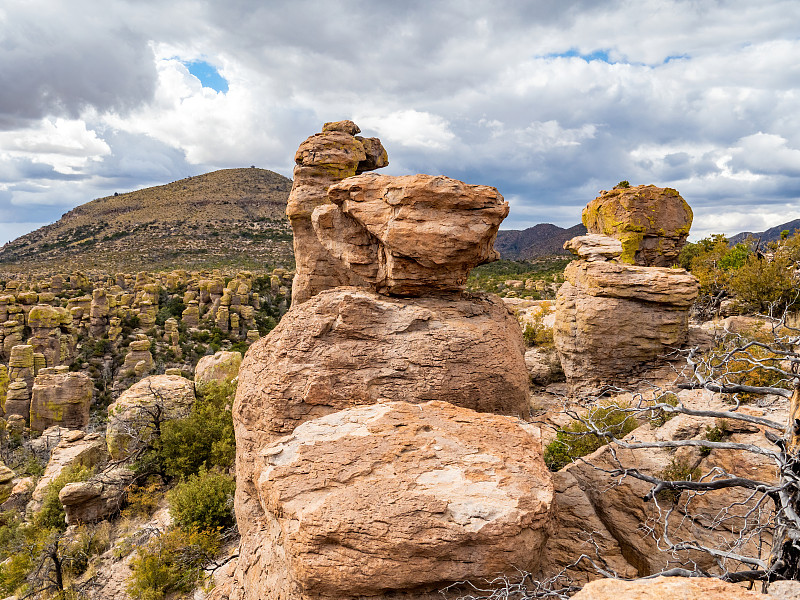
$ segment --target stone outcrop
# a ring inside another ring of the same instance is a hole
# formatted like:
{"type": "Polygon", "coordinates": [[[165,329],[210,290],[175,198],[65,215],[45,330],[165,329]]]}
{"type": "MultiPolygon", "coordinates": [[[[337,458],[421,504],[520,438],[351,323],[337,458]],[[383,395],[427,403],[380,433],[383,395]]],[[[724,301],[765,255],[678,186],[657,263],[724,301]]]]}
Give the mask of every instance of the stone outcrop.
{"type": "Polygon", "coordinates": [[[8,387],[4,409],[5,415],[10,422],[10,416],[18,416],[24,419],[27,424],[30,414],[30,395],[28,387],[25,381],[21,380],[11,381],[8,387]]]}
{"type": "Polygon", "coordinates": [[[94,387],[92,381],[89,376],[83,373],[46,373],[37,375],[33,383],[30,413],[30,428],[35,431],[43,431],[52,425],[59,425],[72,429],[79,429],[88,425],[92,394],[94,387]]]}
{"type": "MultiPolygon", "coordinates": [[[[613,260],[577,260],[569,264],[564,273],[565,281],[557,294],[554,339],[568,383],[574,393],[596,392],[605,386],[622,383],[637,368],[680,347],[687,340],[689,310],[700,288],[697,280],[685,270],[659,267],[647,267],[624,264],[613,260]]],[[[574,238],[570,247],[580,254],[579,238],[574,238]]]]}
{"type": "Polygon", "coordinates": [[[350,271],[324,248],[315,234],[312,224],[312,214],[317,207],[330,203],[326,194],[329,186],[345,178],[389,165],[387,153],[377,138],[365,138],[355,135],[361,131],[351,120],[324,124],[322,132],[312,136],[301,144],[295,156],[294,180],[287,206],[287,213],[293,229],[296,272],[292,288],[292,304],[299,304],[320,291],[343,285],[352,285],[362,283],[356,274],[350,271]]]}
{"type": "Polygon", "coordinates": [[[238,352],[226,351],[218,351],[214,355],[204,356],[198,362],[195,370],[194,381],[196,385],[201,386],[210,382],[229,383],[238,376],[239,371],[242,361],[242,354],[238,352]]]}
{"type": "Polygon", "coordinates": [[[138,339],[133,341],[129,345],[129,351],[122,366],[122,371],[129,371],[134,373],[138,376],[146,375],[147,373],[151,372],[154,367],[154,361],[150,350],[151,346],[151,342],[147,339],[138,339]]]}
{"type": "Polygon", "coordinates": [[[15,473],[0,460],[0,504],[4,504],[11,494],[14,484],[15,473]]]}
{"type": "Polygon", "coordinates": [[[771,596],[747,590],[739,585],[713,578],[679,577],[659,577],[652,579],[627,581],[615,579],[605,579],[597,580],[587,585],[572,598],[575,600],[768,600],[771,596]]]}
{"type": "Polygon", "coordinates": [[[479,413],[443,402],[431,402],[415,406],[402,401],[346,410],[305,423],[288,436],[275,441],[261,450],[254,473],[260,504],[270,512],[260,537],[247,537],[248,598],[357,598],[382,596],[387,589],[408,594],[415,599],[455,581],[494,577],[497,573],[535,570],[549,527],[553,488],[541,456],[540,429],[512,418],[479,413]]]}
{"type": "Polygon", "coordinates": [[[183,377],[174,375],[156,375],[145,378],[131,386],[108,408],[109,420],[106,433],[109,455],[116,460],[124,459],[134,452],[152,436],[156,423],[183,417],[188,414],[195,399],[193,382],[183,377]]]}
{"type": "Polygon", "coordinates": [[[318,239],[327,250],[351,271],[364,278],[379,293],[408,296],[428,296],[437,291],[454,291],[462,289],[469,271],[476,266],[500,258],[493,246],[499,225],[508,213],[508,205],[494,187],[467,184],[442,176],[418,175],[394,177],[368,173],[346,179],[328,188],[328,198],[332,203],[318,206],[312,214],[312,222],[318,239]]]}
{"type": "Polygon", "coordinates": [[[516,415],[527,414],[527,378],[520,327],[500,299],[492,296],[396,299],[353,288],[340,288],[320,293],[299,308],[290,310],[271,333],[251,346],[240,369],[235,417],[240,424],[237,431],[237,443],[247,455],[278,436],[284,435],[305,421],[356,405],[397,400],[417,402],[439,399],[479,411],[516,415]]]}
{"type": "Polygon", "coordinates": [[[668,267],[677,263],[678,256],[688,237],[693,217],[692,209],[676,190],[669,188],[659,188],[652,185],[644,185],[633,187],[618,187],[610,191],[601,191],[599,196],[588,204],[582,214],[582,221],[590,234],[600,234],[615,237],[622,243],[621,261],[631,264],[668,267]]]}
{"type": "Polygon", "coordinates": [[[92,477],[88,480],[83,482],[69,483],[63,487],[59,495],[59,499],[65,509],[66,521],[68,525],[97,522],[110,517],[117,513],[122,506],[129,486],[135,477],[135,473],[127,467],[116,467],[92,477]]]}

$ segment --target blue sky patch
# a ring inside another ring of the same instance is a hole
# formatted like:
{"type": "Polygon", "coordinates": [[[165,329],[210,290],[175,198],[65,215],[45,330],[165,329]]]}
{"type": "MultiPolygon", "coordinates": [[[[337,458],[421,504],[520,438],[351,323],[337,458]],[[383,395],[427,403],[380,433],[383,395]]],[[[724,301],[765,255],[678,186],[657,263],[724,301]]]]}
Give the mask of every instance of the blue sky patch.
{"type": "Polygon", "coordinates": [[[229,88],[227,80],[222,77],[214,66],[205,61],[198,60],[196,61],[182,61],[192,75],[198,78],[203,87],[207,87],[221,93],[227,93],[229,88]]]}
{"type": "Polygon", "coordinates": [[[614,64],[617,62],[610,59],[607,50],[596,50],[588,54],[580,54],[577,49],[573,48],[565,52],[548,54],[544,57],[549,58],[576,57],[583,59],[585,62],[600,61],[610,64],[614,64]]]}

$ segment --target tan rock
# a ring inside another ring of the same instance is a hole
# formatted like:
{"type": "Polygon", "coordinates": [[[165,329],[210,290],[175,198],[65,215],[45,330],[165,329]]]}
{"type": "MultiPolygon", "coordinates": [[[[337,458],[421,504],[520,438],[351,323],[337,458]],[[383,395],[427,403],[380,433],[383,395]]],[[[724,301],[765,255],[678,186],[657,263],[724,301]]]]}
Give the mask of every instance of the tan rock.
{"type": "Polygon", "coordinates": [[[30,415],[30,428],[35,431],[43,431],[52,425],[56,424],[72,429],[78,429],[88,425],[90,408],[94,386],[90,377],[83,373],[64,373],[60,374],[39,374],[34,381],[32,391],[30,415]]]}
{"type": "Polygon", "coordinates": [[[557,293],[554,339],[568,383],[574,393],[592,392],[609,385],[621,383],[637,368],[680,347],[688,337],[688,311],[700,287],[695,278],[682,269],[642,267],[610,262],[573,261],[565,271],[565,282],[557,293]]]}
{"type": "Polygon", "coordinates": [[[6,395],[6,400],[4,410],[6,418],[11,422],[10,416],[19,416],[27,423],[30,416],[30,394],[27,383],[21,380],[17,380],[10,383],[6,395]]]}
{"type": "Polygon", "coordinates": [[[8,467],[0,460],[0,504],[4,504],[11,494],[13,488],[16,475],[13,470],[8,467]]]}
{"type": "Polygon", "coordinates": [[[123,459],[132,454],[152,436],[156,421],[164,421],[183,417],[187,415],[195,399],[193,383],[184,377],[172,375],[156,375],[145,378],[131,386],[108,408],[109,420],[106,433],[109,455],[116,460],[123,459]]]}
{"type": "Polygon", "coordinates": [[[712,578],[659,577],[652,579],[644,579],[629,581],[613,579],[601,579],[591,582],[573,597],[574,600],[767,600],[769,596],[757,592],[749,591],[739,585],[712,578]]]}
{"type": "Polygon", "coordinates": [[[693,219],[692,210],[676,190],[669,188],[660,188],[650,185],[626,188],[616,188],[608,192],[602,191],[598,197],[589,203],[582,213],[582,221],[590,234],[601,234],[615,237],[621,241],[623,248],[621,262],[646,266],[670,266],[677,263],[678,254],[686,242],[693,219]]]}
{"type": "Polygon", "coordinates": [[[604,235],[594,234],[589,234],[584,236],[579,236],[571,239],[564,243],[564,248],[581,258],[590,262],[604,261],[618,258],[622,254],[623,250],[622,244],[618,239],[604,235]]]}
{"type": "Polygon", "coordinates": [[[355,285],[362,282],[322,246],[313,230],[311,219],[313,211],[319,206],[330,203],[326,195],[329,185],[359,173],[388,165],[388,157],[379,140],[358,138],[353,135],[360,130],[349,120],[325,125],[328,129],[309,138],[300,145],[295,157],[294,181],[287,205],[287,213],[293,228],[296,272],[292,289],[292,300],[295,304],[303,302],[320,291],[343,285],[355,285]]]}
{"type": "Polygon", "coordinates": [[[35,487],[35,482],[34,477],[28,477],[18,478],[13,480],[13,484],[10,493],[4,502],[0,504],[0,511],[23,511],[27,504],[35,487]]]}
{"type": "Polygon", "coordinates": [[[59,494],[59,499],[65,510],[67,524],[92,523],[111,517],[117,513],[122,506],[128,488],[135,477],[135,473],[127,467],[117,467],[92,477],[87,481],[66,484],[59,494]]]}
{"type": "Polygon", "coordinates": [[[237,573],[243,592],[239,597],[251,599],[290,598],[302,599],[384,597],[386,593],[407,594],[409,600],[426,596],[454,581],[477,580],[535,569],[549,528],[553,491],[550,475],[541,458],[540,432],[536,427],[508,417],[479,413],[440,401],[414,405],[402,401],[350,409],[304,423],[291,434],[261,449],[255,462],[258,502],[238,496],[237,519],[250,525],[243,539],[237,573]],[[254,508],[262,514],[257,528],[250,511],[254,508]]]}
{"type": "Polygon", "coordinates": [[[395,400],[418,402],[437,399],[481,411],[515,415],[527,414],[528,377],[524,361],[521,332],[516,321],[499,299],[493,296],[399,299],[351,288],[324,291],[305,303],[293,306],[271,333],[250,346],[240,369],[234,413],[238,424],[237,441],[245,455],[274,438],[291,432],[299,423],[352,406],[395,400]]]}
{"type": "Polygon", "coordinates": [[[242,361],[242,354],[238,352],[223,351],[219,351],[212,355],[202,357],[198,362],[195,371],[194,380],[196,385],[200,386],[212,382],[218,382],[223,383],[230,382],[238,376],[239,371],[242,361]]]}
{"type": "Polygon", "coordinates": [[[312,215],[314,230],[323,246],[348,268],[369,282],[375,291],[400,295],[429,295],[437,291],[454,291],[462,288],[471,269],[480,264],[500,258],[493,248],[498,226],[508,213],[508,205],[494,187],[467,184],[447,177],[424,175],[393,177],[369,173],[346,179],[328,188],[328,197],[332,204],[325,204],[315,209],[312,215]]]}
{"type": "Polygon", "coordinates": [[[125,358],[121,369],[123,372],[128,370],[136,372],[137,376],[141,376],[152,371],[155,365],[151,352],[150,353],[151,342],[146,339],[132,341],[129,345],[129,351],[125,358]],[[143,364],[139,365],[140,361],[143,364]]]}

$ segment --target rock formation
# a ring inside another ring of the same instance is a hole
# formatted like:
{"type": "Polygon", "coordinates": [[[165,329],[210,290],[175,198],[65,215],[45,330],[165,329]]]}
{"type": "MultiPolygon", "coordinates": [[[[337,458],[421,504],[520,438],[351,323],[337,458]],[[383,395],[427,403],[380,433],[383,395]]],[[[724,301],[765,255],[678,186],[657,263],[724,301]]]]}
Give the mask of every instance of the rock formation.
{"type": "Polygon", "coordinates": [[[92,477],[88,480],[83,482],[69,483],[63,487],[59,495],[59,499],[65,510],[66,521],[68,525],[96,522],[111,517],[122,507],[128,487],[135,477],[135,473],[127,467],[116,467],[92,477]]]}
{"type": "Polygon", "coordinates": [[[287,210],[294,228],[297,269],[292,307],[270,334],[254,343],[243,360],[233,411],[237,442],[237,520],[243,539],[232,588],[218,593],[239,599],[395,597],[422,599],[448,583],[534,567],[548,530],[552,490],[549,475],[543,467],[537,430],[506,416],[528,414],[527,379],[521,331],[515,318],[498,298],[463,293],[463,283],[470,268],[496,257],[491,246],[508,206],[494,188],[468,185],[439,176],[387,177],[355,174],[387,164],[381,142],[353,137],[359,130],[352,122],[339,122],[303,143],[298,151],[294,186],[287,210]]]}
{"type": "Polygon", "coordinates": [[[50,373],[50,369],[46,369],[38,375],[33,382],[30,412],[30,428],[35,431],[43,431],[52,425],[58,425],[72,429],[79,429],[88,425],[93,388],[92,382],[88,375],[81,373],[50,373]]]}
{"type": "Polygon", "coordinates": [[[650,185],[632,187],[617,187],[610,191],[601,191],[599,196],[588,204],[582,214],[582,221],[590,234],[600,234],[618,238],[624,247],[620,260],[625,263],[646,266],[659,266],[668,267],[677,263],[678,255],[688,236],[692,222],[693,214],[688,204],[675,189],[661,188],[650,185]]]}
{"type": "Polygon", "coordinates": [[[587,585],[572,598],[575,600],[742,600],[767,600],[774,597],[753,591],[749,591],[739,585],[713,578],[659,577],[653,579],[628,581],[613,579],[599,579],[587,585]]]}
{"type": "Polygon", "coordinates": [[[296,272],[292,288],[292,304],[299,304],[320,291],[334,287],[361,283],[360,279],[324,248],[314,232],[312,224],[312,214],[317,207],[331,203],[326,194],[329,186],[347,177],[389,165],[387,154],[378,138],[365,138],[355,135],[361,131],[351,120],[324,124],[322,132],[312,136],[301,144],[295,156],[294,182],[287,206],[287,213],[293,229],[296,272]]]}
{"type": "Polygon", "coordinates": [[[13,470],[9,468],[0,460],[0,504],[4,504],[11,494],[14,486],[14,482],[15,474],[13,470]]]}
{"type": "Polygon", "coordinates": [[[198,361],[195,371],[194,382],[198,387],[211,382],[229,383],[238,376],[239,371],[242,361],[242,354],[238,352],[222,351],[218,351],[213,355],[205,356],[198,361]]]}
{"type": "Polygon", "coordinates": [[[547,534],[553,493],[549,474],[541,460],[539,428],[508,417],[476,413],[444,402],[431,402],[415,406],[403,401],[344,410],[306,423],[261,450],[256,469],[259,502],[272,514],[267,535],[260,540],[260,562],[247,574],[253,598],[353,598],[381,596],[386,590],[409,590],[416,598],[459,580],[492,577],[499,573],[535,569],[547,534]]]}
{"type": "Polygon", "coordinates": [[[155,375],[143,379],[130,387],[108,408],[109,420],[106,433],[109,455],[116,460],[124,459],[136,451],[152,434],[157,424],[168,420],[186,416],[195,400],[194,387],[192,382],[180,376],[170,375],[155,375]]]}
{"type": "Polygon", "coordinates": [[[697,295],[699,288],[697,280],[683,269],[638,266],[619,263],[614,258],[614,239],[599,245],[599,235],[570,240],[565,246],[586,259],[571,262],[565,271],[565,281],[557,295],[554,339],[567,380],[573,393],[593,393],[608,385],[621,384],[640,366],[680,347],[687,340],[689,309],[697,295]],[[605,247],[600,253],[596,250],[601,246],[605,247]]]}

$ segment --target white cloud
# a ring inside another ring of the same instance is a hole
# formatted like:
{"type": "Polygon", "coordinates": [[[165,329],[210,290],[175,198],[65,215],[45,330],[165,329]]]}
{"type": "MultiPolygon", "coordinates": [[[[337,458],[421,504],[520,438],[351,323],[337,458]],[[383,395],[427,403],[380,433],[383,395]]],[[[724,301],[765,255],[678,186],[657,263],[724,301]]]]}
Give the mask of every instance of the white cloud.
{"type": "Polygon", "coordinates": [[[355,120],[364,127],[376,131],[383,141],[389,144],[395,143],[410,148],[419,148],[441,150],[446,150],[456,136],[452,133],[448,122],[443,117],[427,112],[410,109],[393,112],[385,115],[356,115],[355,120]]]}

